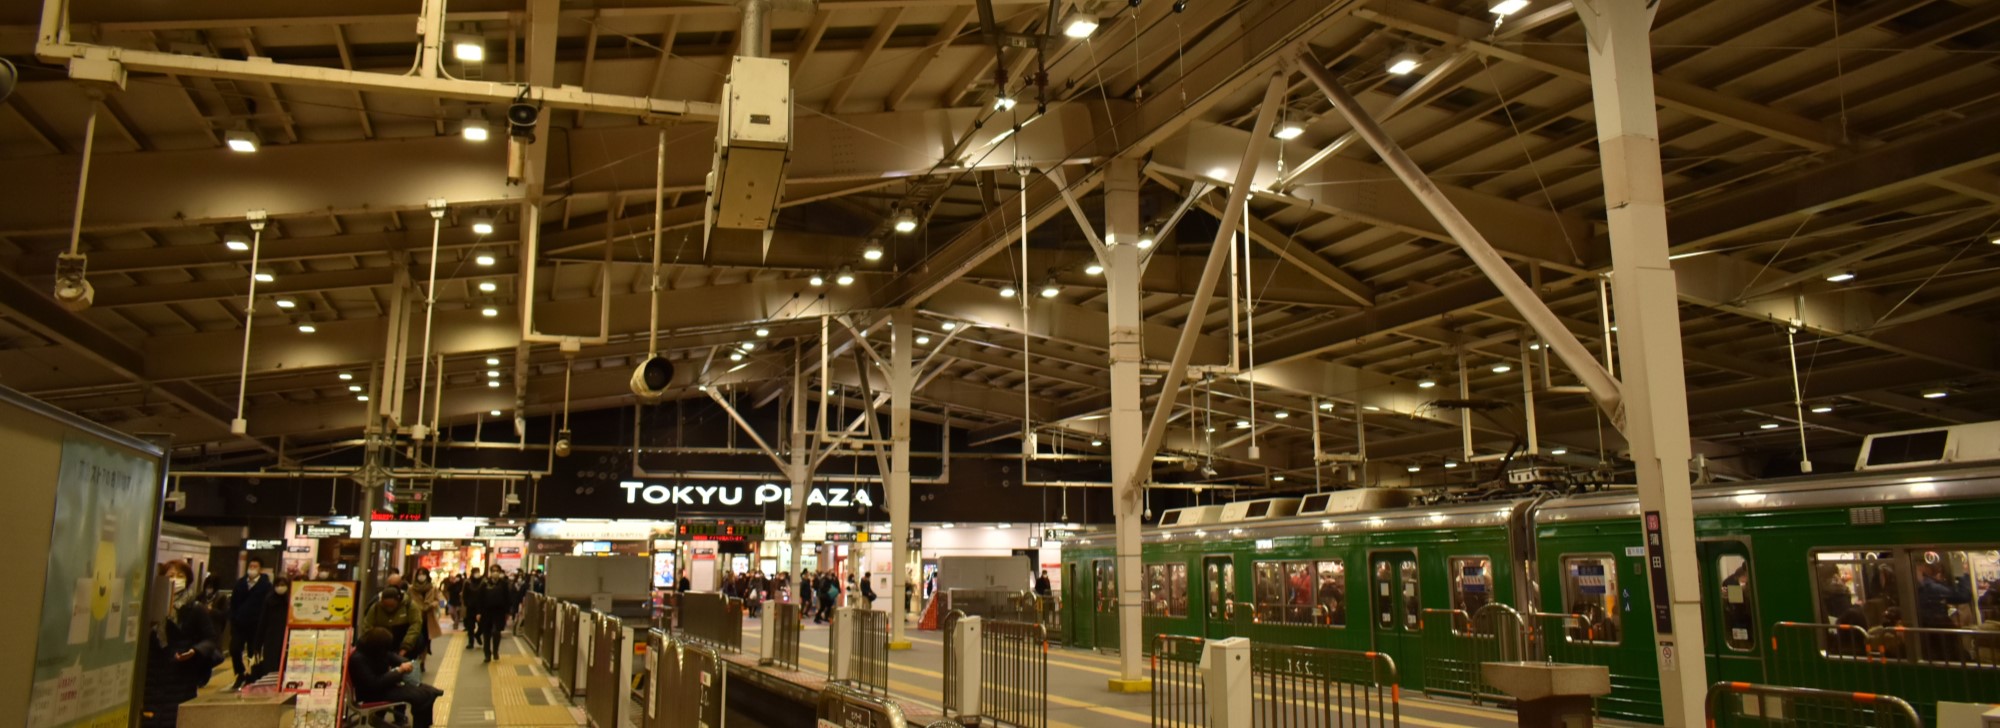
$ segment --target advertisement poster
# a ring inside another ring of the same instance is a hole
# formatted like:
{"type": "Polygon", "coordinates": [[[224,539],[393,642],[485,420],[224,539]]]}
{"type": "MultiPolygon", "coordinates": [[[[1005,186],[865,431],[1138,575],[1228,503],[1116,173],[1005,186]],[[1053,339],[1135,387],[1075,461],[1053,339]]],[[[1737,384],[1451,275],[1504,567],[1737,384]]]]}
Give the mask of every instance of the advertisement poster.
{"type": "Polygon", "coordinates": [[[343,581],[302,581],[293,583],[288,623],[293,627],[346,627],[354,624],[356,583],[343,581]]]}
{"type": "Polygon", "coordinates": [[[157,461],[87,439],[66,439],[63,445],[27,720],[28,728],[68,728],[72,726],[123,726],[129,722],[132,684],[142,658],[141,602],[151,574],[150,551],[159,486],[157,461]]]}

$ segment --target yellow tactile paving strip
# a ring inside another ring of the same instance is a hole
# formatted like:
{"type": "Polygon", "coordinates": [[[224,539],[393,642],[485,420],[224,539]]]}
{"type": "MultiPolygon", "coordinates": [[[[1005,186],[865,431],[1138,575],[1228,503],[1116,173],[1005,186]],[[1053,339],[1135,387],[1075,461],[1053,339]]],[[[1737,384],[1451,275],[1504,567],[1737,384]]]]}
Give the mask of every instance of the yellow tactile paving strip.
{"type": "Polygon", "coordinates": [[[491,665],[484,665],[489,675],[496,726],[522,727],[531,726],[578,726],[584,723],[580,710],[570,707],[562,694],[552,686],[538,659],[529,654],[504,654],[491,665]],[[528,699],[531,690],[544,696],[544,704],[532,704],[528,699]],[[530,674],[520,674],[518,666],[528,666],[530,674]]]}
{"type": "Polygon", "coordinates": [[[455,691],[450,688],[455,682],[462,661],[463,649],[444,649],[457,644],[441,637],[433,641],[433,658],[443,653],[429,682],[443,688],[443,694],[434,705],[435,726],[446,726],[452,709],[455,691]]]}

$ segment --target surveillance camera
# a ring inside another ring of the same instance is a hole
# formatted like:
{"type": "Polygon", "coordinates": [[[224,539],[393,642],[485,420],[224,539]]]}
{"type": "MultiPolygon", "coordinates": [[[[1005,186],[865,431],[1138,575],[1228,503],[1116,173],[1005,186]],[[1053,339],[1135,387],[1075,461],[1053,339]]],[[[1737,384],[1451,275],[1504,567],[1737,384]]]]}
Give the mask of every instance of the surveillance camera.
{"type": "Polygon", "coordinates": [[[186,495],[184,491],[173,491],[165,496],[164,502],[174,510],[177,511],[185,507],[186,503],[186,495]]]}
{"type": "Polygon", "coordinates": [[[87,256],[79,254],[64,253],[58,256],[53,294],[57,302],[67,310],[80,311],[90,307],[94,299],[94,289],[86,277],[87,256]]]}
{"type": "Polygon", "coordinates": [[[518,494],[510,492],[504,495],[503,504],[510,506],[520,504],[521,500],[518,494]]]}
{"type": "Polygon", "coordinates": [[[534,130],[539,114],[539,108],[535,105],[523,102],[517,102],[509,105],[506,114],[510,128],[510,136],[529,142],[534,142],[534,130]]]}

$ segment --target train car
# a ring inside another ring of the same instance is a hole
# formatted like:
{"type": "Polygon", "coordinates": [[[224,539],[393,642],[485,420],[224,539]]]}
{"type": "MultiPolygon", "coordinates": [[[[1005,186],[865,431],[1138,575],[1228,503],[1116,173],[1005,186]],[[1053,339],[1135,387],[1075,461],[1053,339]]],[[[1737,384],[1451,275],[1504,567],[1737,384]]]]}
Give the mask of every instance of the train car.
{"type": "MultiPolygon", "coordinates": [[[[1315,494],[1299,506],[1300,516],[1262,521],[1172,523],[1189,514],[1170,513],[1145,533],[1140,584],[1148,648],[1153,635],[1244,636],[1258,641],[1380,651],[1396,659],[1404,688],[1479,695],[1475,655],[1499,655],[1494,625],[1468,623],[1489,602],[1511,606],[1539,652],[1556,661],[1606,666],[1614,691],[1598,702],[1602,716],[1659,723],[1660,689],[1639,505],[1633,488],[1602,492],[1558,497],[1539,496],[1442,506],[1380,507],[1316,514],[1315,494]]],[[[1914,434],[1925,443],[1896,442],[1903,432],[1869,439],[1858,472],[1699,487],[1694,498],[1703,623],[1677,627],[1702,631],[1710,681],[1739,681],[1897,695],[1933,716],[1939,701],[2000,702],[2000,464],[1956,463],[1944,454],[1946,437],[1935,429],[1914,434]]],[[[1063,562],[1071,646],[1085,648],[1117,646],[1116,566],[1108,533],[1092,533],[1066,544],[1063,562]]]]}
{"type": "Polygon", "coordinates": [[[156,563],[163,563],[170,560],[183,560],[189,564],[198,580],[207,573],[211,554],[211,543],[206,533],[198,528],[172,522],[162,521],[156,548],[156,563]]]}

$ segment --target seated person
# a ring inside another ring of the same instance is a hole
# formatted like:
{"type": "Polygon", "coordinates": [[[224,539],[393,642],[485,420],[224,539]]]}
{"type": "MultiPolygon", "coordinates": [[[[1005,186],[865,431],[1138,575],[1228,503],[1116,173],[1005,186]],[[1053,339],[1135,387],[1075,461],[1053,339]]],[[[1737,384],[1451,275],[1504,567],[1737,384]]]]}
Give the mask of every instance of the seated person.
{"type": "Polygon", "coordinates": [[[393,702],[407,703],[410,708],[412,728],[430,728],[433,721],[433,703],[443,692],[436,687],[419,683],[413,684],[408,678],[416,668],[415,663],[397,654],[397,643],[388,628],[376,627],[368,629],[362,636],[358,647],[352,655],[348,664],[349,679],[357,701],[362,703],[393,702]]]}

